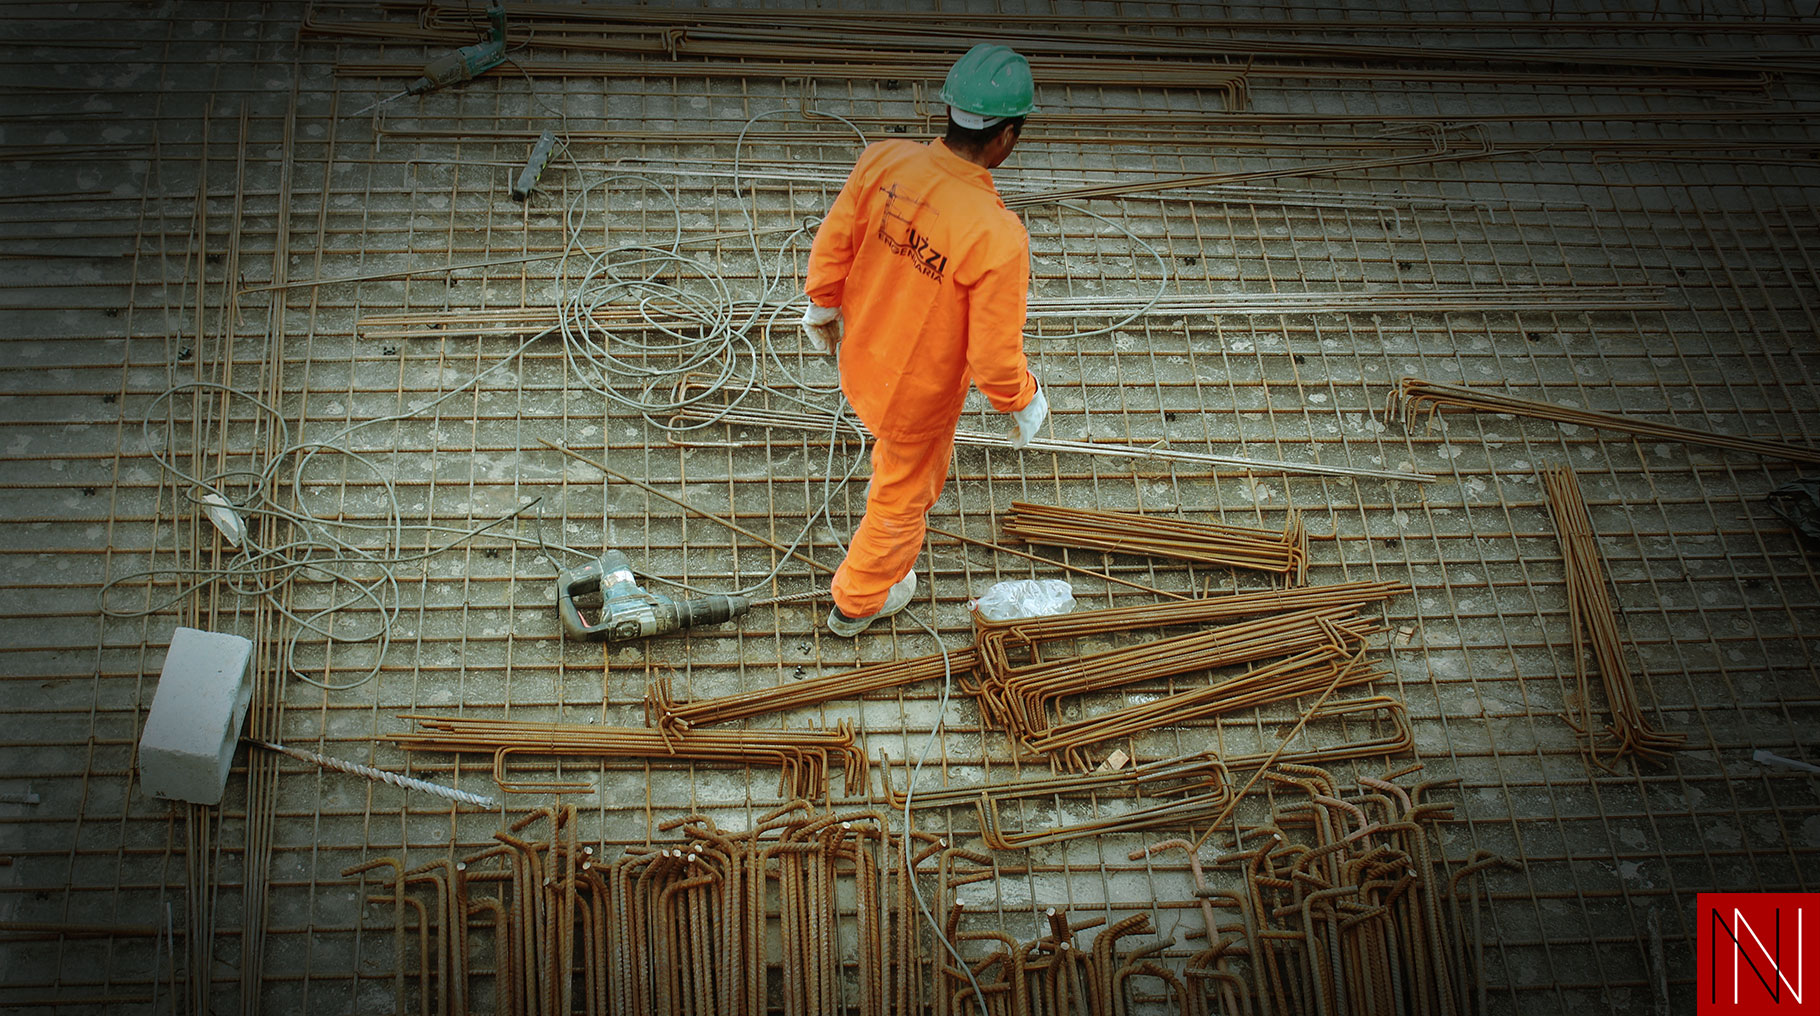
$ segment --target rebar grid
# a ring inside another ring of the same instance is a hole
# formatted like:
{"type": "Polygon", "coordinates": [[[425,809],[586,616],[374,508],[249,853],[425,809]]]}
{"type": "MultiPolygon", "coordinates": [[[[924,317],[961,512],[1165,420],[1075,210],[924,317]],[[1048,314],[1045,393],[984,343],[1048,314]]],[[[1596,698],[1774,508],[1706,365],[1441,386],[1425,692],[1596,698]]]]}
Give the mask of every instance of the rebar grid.
{"type": "MultiPolygon", "coordinates": [[[[1077,85],[1057,90],[1051,138],[1034,122],[1001,184],[1008,195],[1243,171],[1302,171],[1426,147],[1380,128],[1471,122],[1515,156],[1105,198],[1092,206],[1165,252],[1172,304],[1099,338],[1065,338],[1158,289],[1158,265],[1100,222],[1056,205],[1029,207],[1037,298],[1079,302],[1079,318],[1033,319],[1032,358],[1068,436],[1425,471],[1439,484],[1196,474],[1139,462],[963,450],[934,523],[985,540],[1017,500],[1280,528],[1294,510],[1315,535],[1309,583],[1390,577],[1414,588],[1385,609],[1391,673],[1429,774],[1461,778],[1449,856],[1489,849],[1524,862],[1522,873],[1489,875],[1487,976],[1493,1009],[1651,1010],[1660,978],[1687,1007],[1692,893],[1705,888],[1807,889],[1820,820],[1804,786],[1745,762],[1754,746],[1802,757],[1816,704],[1805,646],[1820,625],[1813,565],[1757,498],[1792,472],[1747,456],[1476,415],[1408,433],[1376,409],[1400,375],[1579,395],[1580,405],[1808,444],[1819,427],[1807,365],[1816,316],[1811,122],[1683,86],[1624,91],[1408,79],[1250,81],[1241,137],[1195,124],[1227,109],[1217,93],[1077,85]],[[1575,740],[1565,584],[1535,466],[1566,460],[1584,486],[1647,716],[1690,736],[1689,751],[1619,777],[1590,772],[1575,740]],[[1478,294],[1439,306],[1338,307],[1320,295],[1444,287],[1478,294]],[[1167,107],[1190,115],[1150,142],[1141,132],[1167,107]],[[1665,934],[1667,972],[1648,959],[1653,921],[1665,934]]],[[[793,141],[777,120],[733,151],[746,116],[802,102],[840,110],[881,135],[927,136],[928,112],[857,74],[784,88],[760,76],[587,80],[500,75],[362,120],[340,120],[396,81],[327,75],[329,66],[383,60],[418,66],[433,46],[290,39],[302,13],[285,4],[250,15],[223,4],[205,49],[175,21],[99,41],[150,59],[160,86],[103,84],[114,111],[147,110],[119,141],[86,144],[77,75],[13,84],[69,113],[58,125],[10,114],[7,219],[18,266],[0,458],[9,486],[7,787],[39,796],[8,809],[6,910],[21,938],[2,1002],[255,997],[308,1011],[388,1004],[406,972],[391,960],[404,902],[361,908],[340,869],[386,852],[420,863],[484,846],[500,821],[286,761],[234,777],[219,817],[141,800],[131,780],[132,748],[171,623],[263,632],[256,608],[214,587],[146,620],[94,622],[98,582],[150,566],[220,561],[226,553],[139,442],[138,414],[168,383],[217,378],[280,398],[291,424],[325,432],[428,402],[497,362],[524,331],[474,338],[463,318],[550,305],[563,207],[586,177],[628,158],[679,191],[701,255],[748,288],[756,270],[742,235],[755,184],[761,229],[824,209],[857,145],[820,122],[793,141]],[[525,209],[504,200],[504,182],[549,111],[591,144],[525,209]],[[360,322],[401,313],[452,322],[411,334],[368,334],[360,322]],[[243,948],[263,932],[263,970],[247,986],[243,948]],[[265,918],[244,891],[265,863],[265,918]],[[110,194],[65,167],[92,160],[110,194]],[[185,866],[216,889],[186,893],[185,866]]],[[[694,700],[936,651],[912,625],[837,645],[815,626],[825,603],[763,607],[729,629],[611,650],[561,645],[546,591],[561,555],[493,539],[429,557],[370,689],[336,696],[288,683],[254,717],[282,741],[484,792],[486,765],[375,747],[405,710],[636,726],[654,681],[694,700]]],[[[531,347],[517,369],[385,434],[385,464],[412,513],[468,527],[543,497],[526,539],[625,549],[650,572],[716,589],[765,573],[772,554],[655,498],[599,482],[538,443],[552,436],[774,538],[793,535],[819,498],[827,435],[708,427],[679,447],[587,394],[555,348],[531,347]]],[[[1037,937],[1045,909],[1148,915],[1165,937],[1197,907],[1180,855],[1125,859],[1150,837],[1126,834],[992,857],[998,879],[968,888],[964,928],[1037,937]]],[[[601,850],[653,842],[657,823],[696,811],[729,828],[772,808],[774,773],[560,764],[546,775],[594,784],[578,819],[601,850]]],[[[1041,566],[933,537],[917,610],[957,649],[970,629],[963,602],[1000,578],[1048,576],[1041,566]]],[[[924,684],[748,725],[860,723],[871,749],[909,756],[929,729],[936,691],[924,684]]],[[[1269,752],[1297,717],[1286,707],[1155,731],[1124,746],[1143,762],[1201,750],[1269,752]]],[[[924,780],[957,787],[1037,772],[957,702],[924,780]]],[[[271,451],[245,408],[197,398],[159,429],[217,466],[271,451]]],[[[1056,558],[1180,594],[1253,586],[1225,571],[1069,550],[1056,558]]],[[[1730,58],[1760,46],[1751,31],[1812,46],[1793,20],[1630,22],[1625,31],[1710,33],[1730,58]]],[[[1451,42],[1560,43],[1558,17],[1448,23],[1451,42]]],[[[380,491],[342,461],[318,485],[348,519],[377,520],[380,491]]],[[[614,235],[664,236],[670,221],[658,204],[628,188],[614,235]]],[[[1059,798],[1007,810],[1021,830],[1100,807],[1059,798]]],[[[918,820],[956,845],[977,844],[977,825],[960,809],[918,820]]],[[[1385,733],[1384,721],[1347,719],[1308,733],[1316,745],[1385,733]]],[[[363,669],[362,648],[304,644],[306,665],[363,669]]],[[[1151,602],[1153,596],[1071,577],[1090,606],[1151,602]]],[[[97,59],[64,22],[47,26],[57,59],[97,59]]],[[[863,504],[853,486],[832,507],[843,538],[863,504]]],[[[1309,33],[1331,33],[1351,13],[1310,7],[1309,33]]],[[[357,606],[334,619],[337,631],[370,627],[374,612],[357,606]]],[[[835,533],[820,527],[811,554],[836,563],[835,533]]],[[[1172,678],[1131,694],[1183,692],[1196,681],[1172,678]]],[[[777,593],[812,581],[787,567],[777,593]]],[[[1003,427],[981,407],[963,426],[1003,427]]]]}

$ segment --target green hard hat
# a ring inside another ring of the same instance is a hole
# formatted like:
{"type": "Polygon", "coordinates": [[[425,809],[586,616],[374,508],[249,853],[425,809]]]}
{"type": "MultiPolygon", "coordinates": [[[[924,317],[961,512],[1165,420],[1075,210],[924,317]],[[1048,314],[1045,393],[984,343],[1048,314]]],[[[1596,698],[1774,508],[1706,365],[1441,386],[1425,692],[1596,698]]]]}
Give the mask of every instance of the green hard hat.
{"type": "Polygon", "coordinates": [[[1004,118],[1026,116],[1034,111],[1034,84],[1027,60],[1007,46],[983,43],[973,47],[953,64],[939,93],[941,101],[960,110],[988,118],[1004,118]]]}

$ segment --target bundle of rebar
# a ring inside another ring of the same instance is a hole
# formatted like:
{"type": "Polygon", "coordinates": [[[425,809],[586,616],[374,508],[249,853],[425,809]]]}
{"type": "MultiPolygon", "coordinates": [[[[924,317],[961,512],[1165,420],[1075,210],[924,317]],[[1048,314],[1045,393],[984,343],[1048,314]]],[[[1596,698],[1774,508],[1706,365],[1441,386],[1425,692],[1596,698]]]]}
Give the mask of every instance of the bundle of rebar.
{"type": "Polygon", "coordinates": [[[542,808],[494,835],[497,845],[461,858],[407,868],[399,858],[380,857],[343,870],[344,877],[382,872],[366,900],[391,907],[395,970],[393,1011],[450,1014],[485,1011],[522,1016],[781,1013],[785,1016],[962,1016],[983,1010],[995,1014],[1115,1014],[1139,998],[1133,978],[1148,976],[1164,983],[1175,1012],[1206,1013],[1207,982],[1179,976],[1160,959],[1171,939],[1121,947],[1129,937],[1154,934],[1148,913],[1117,919],[1085,943],[1080,933],[1107,924],[1103,915],[1072,922],[1067,912],[1047,907],[1047,935],[1022,944],[994,926],[1000,913],[965,901],[963,887],[1009,873],[990,858],[926,834],[890,835],[876,813],[816,816],[795,802],[759,818],[752,831],[728,832],[700,814],[665,822],[658,828],[681,833],[674,843],[629,848],[612,862],[581,843],[574,807],[542,808]],[[935,941],[914,883],[933,883],[928,914],[941,916],[945,944],[935,941]]]}
{"type": "MultiPolygon", "coordinates": [[[[962,692],[975,696],[985,722],[1033,747],[1060,722],[1060,699],[1196,670],[1298,654],[1317,646],[1357,642],[1378,629],[1375,623],[1355,616],[1366,603],[1384,600],[1408,589],[1404,583],[1381,581],[1241,593],[1208,598],[998,622],[975,619],[977,679],[961,681],[962,692]],[[1054,654],[1055,644],[1091,637],[1149,628],[1204,624],[1258,617],[1262,619],[1147,641],[1133,646],[1072,656],[1054,654]]],[[[1071,767],[1085,766],[1077,747],[1065,755],[1071,767]]]]}
{"type": "Polygon", "coordinates": [[[1078,610],[1066,614],[993,622],[974,615],[978,664],[982,670],[1009,667],[1011,648],[1033,649],[1041,643],[1156,627],[1211,623],[1298,609],[1355,606],[1387,600],[1411,589],[1407,583],[1393,580],[1364,580],[1313,586],[1243,592],[1190,600],[1095,610],[1078,610]]]}
{"type": "Polygon", "coordinates": [[[1544,487],[1562,549],[1573,641],[1572,648],[1583,720],[1581,728],[1589,737],[1588,750],[1595,761],[1615,762],[1630,754],[1657,760],[1681,746],[1685,735],[1664,733],[1653,729],[1642,714],[1637,690],[1617,628],[1616,615],[1608,587],[1606,569],[1591,527],[1590,516],[1574,474],[1565,466],[1550,466],[1542,470],[1544,487]],[[1586,648],[1589,640],[1611,713],[1609,750],[1593,734],[1586,648]]]}
{"type": "Polygon", "coordinates": [[[1225,765],[1210,753],[1195,753],[1135,766],[1126,770],[1019,780],[1015,782],[920,790],[914,795],[897,793],[891,782],[889,758],[880,759],[885,800],[895,810],[973,805],[979,817],[981,837],[992,849],[1020,849],[1102,834],[1168,828],[1187,829],[1212,817],[1230,798],[1225,765]],[[1097,810],[1115,802],[1131,802],[1133,806],[1081,822],[1021,831],[1007,828],[998,811],[1003,802],[1058,796],[1090,794],[1097,810]]]}
{"type": "MultiPolygon", "coordinates": [[[[1388,728],[1387,732],[1348,741],[1245,755],[1198,752],[1139,764],[1127,770],[1098,769],[1091,773],[1030,778],[919,790],[914,796],[897,792],[890,775],[891,760],[881,751],[880,768],[884,802],[894,810],[971,806],[979,817],[981,838],[995,849],[1024,849],[1090,836],[1168,828],[1189,829],[1202,826],[1230,804],[1233,798],[1228,771],[1294,763],[1313,765],[1353,759],[1401,754],[1413,748],[1414,740],[1403,703],[1382,695],[1327,702],[1308,715],[1315,723],[1367,716],[1388,728]],[[1096,817],[1072,823],[1051,822],[1022,830],[1009,829],[1000,809],[1008,802],[1065,796],[1086,796],[1096,817]],[[1131,807],[1105,807],[1119,802],[1131,802],[1131,807]]],[[[906,776],[912,767],[905,761],[906,776]]]]}
{"type": "Polygon", "coordinates": [[[855,745],[852,724],[842,723],[835,730],[799,729],[666,731],[661,729],[594,726],[403,713],[399,719],[416,722],[417,729],[385,738],[406,751],[492,754],[495,780],[505,792],[584,792],[594,789],[587,783],[515,780],[507,778],[506,763],[512,755],[557,756],[567,758],[639,758],[651,764],[680,762],[781,767],[779,795],[810,800],[826,798],[829,766],[836,762],[844,766],[847,795],[865,792],[869,757],[855,745]]]}
{"type": "Polygon", "coordinates": [[[667,822],[660,829],[681,829],[682,840],[664,847],[634,847],[610,864],[579,842],[574,807],[544,808],[494,835],[499,845],[453,862],[445,860],[407,870],[398,859],[382,858],[346,869],[344,875],[389,868],[385,893],[367,899],[416,912],[415,930],[401,917],[396,921],[397,1012],[469,1013],[469,999],[491,997],[491,1012],[529,1016],[763,1013],[780,1004],[785,1016],[922,1012],[935,961],[909,890],[908,876],[941,848],[911,839],[916,856],[904,857],[902,838],[887,836],[878,815],[814,816],[800,800],[764,816],[750,832],[728,833],[700,815],[667,822]],[[404,974],[415,965],[419,1006],[409,1005],[404,974]],[[534,841],[525,829],[543,818],[550,838],[534,841]]]}
{"type": "Polygon", "coordinates": [[[1061,699],[1161,677],[1298,653],[1329,644],[1334,628],[1347,638],[1360,639],[1379,630],[1375,622],[1355,617],[1356,605],[1302,610],[1149,641],[1133,646],[995,670],[981,680],[977,698],[985,720],[1020,738],[1036,738],[1061,721],[1061,699]]]}
{"type": "Polygon", "coordinates": [[[1159,557],[1236,567],[1285,575],[1298,585],[1305,577],[1308,556],[1307,537],[1298,512],[1290,511],[1282,532],[1138,513],[1092,510],[1016,502],[1000,526],[1005,537],[1038,544],[1159,557]]]}
{"type": "Polygon", "coordinates": [[[1779,441],[1735,436],[1715,432],[1660,423],[1626,415],[1571,408],[1553,403],[1517,397],[1503,392],[1432,381],[1404,376],[1390,395],[1387,414],[1411,424],[1418,416],[1430,420],[1436,412],[1449,409],[1511,414],[1596,429],[1615,430],[1639,436],[1749,452],[1767,457],[1807,463],[1820,463],[1820,450],[1779,441]]]}
{"type": "Polygon", "coordinates": [[[654,681],[646,695],[647,722],[662,730],[681,732],[700,726],[729,722],[767,713],[817,705],[838,698],[854,698],[867,693],[943,678],[948,672],[958,677],[973,673],[976,657],[970,648],[848,670],[735,694],[679,703],[673,700],[669,680],[654,681]]]}
{"type": "Polygon", "coordinates": [[[958,902],[949,909],[952,937],[959,942],[982,942],[999,946],[987,955],[969,960],[965,971],[951,963],[941,965],[942,983],[938,997],[949,1016],[966,1016],[981,1011],[1022,1016],[1076,1016],[1080,1014],[1120,1016],[1141,998],[1135,978],[1156,978],[1164,987],[1165,1012],[1203,1015],[1206,1001],[1194,998],[1196,990],[1158,959],[1175,942],[1159,938],[1127,950],[1118,945],[1129,936],[1156,934],[1148,914],[1141,913],[1122,918],[1099,931],[1087,947],[1076,941],[1079,932],[1105,923],[1101,917],[1071,924],[1066,914],[1052,908],[1048,911],[1049,933],[1031,941],[1019,942],[1000,930],[961,931],[966,906],[958,902]]]}
{"type": "MultiPolygon", "coordinates": [[[[969,1016],[977,1012],[1038,1016],[1117,1016],[1130,1002],[1131,977],[1140,973],[1161,977],[1179,989],[1186,983],[1170,977],[1167,969],[1150,960],[1174,943],[1164,940],[1149,943],[1127,953],[1119,949],[1120,940],[1132,934],[1152,934],[1148,914],[1137,914],[1111,922],[1085,948],[1078,938],[1080,932],[1108,924],[1102,915],[1073,922],[1063,909],[1045,908],[1050,933],[1038,939],[1020,943],[996,924],[1000,908],[976,907],[971,911],[961,892],[968,885],[996,880],[1018,871],[1001,866],[993,857],[939,841],[916,857],[934,859],[935,890],[931,913],[945,915],[942,936],[955,950],[941,953],[931,1007],[936,1016],[969,1016]],[[978,956],[981,945],[993,951],[978,956]]],[[[1173,1011],[1196,1012],[1186,990],[1177,993],[1173,1011]]],[[[928,1010],[913,1008],[888,1011],[909,1016],[928,1010]]]]}
{"type": "Polygon", "coordinates": [[[1135,861],[1168,848],[1185,850],[1203,927],[1185,940],[1202,939],[1184,962],[1164,957],[1181,940],[1157,939],[1126,950],[1120,940],[1154,933],[1145,912],[1109,923],[1084,949],[1075,940],[1078,933],[1103,922],[1097,918],[1071,924],[1066,912],[1048,909],[1049,934],[1021,943],[997,927],[983,926],[984,906],[970,915],[960,890],[973,882],[1002,875],[990,858],[960,849],[943,850],[937,870],[946,936],[964,952],[964,964],[944,962],[936,1012],[957,1016],[977,1011],[975,993],[984,994],[986,1012],[1017,1014],[1116,1014],[1130,1011],[1137,997],[1134,978],[1154,978],[1145,997],[1163,1011],[1198,1016],[1276,1016],[1305,1013],[1377,1016],[1471,1016],[1485,1011],[1481,934],[1483,895],[1473,877],[1491,868],[1517,865],[1484,851],[1451,863],[1436,850],[1437,827],[1450,816],[1451,805],[1424,799],[1447,780],[1409,785],[1366,777],[1348,794],[1325,770],[1284,764],[1266,772],[1280,803],[1262,826],[1240,826],[1241,849],[1214,862],[1240,869],[1233,889],[1208,885],[1196,847],[1185,840],[1164,841],[1129,855],[1135,861]],[[978,956],[976,942],[994,950],[978,956]]]}
{"type": "Polygon", "coordinates": [[[1211,993],[1223,1014],[1317,1013],[1368,1016],[1460,1016],[1485,1012],[1479,893],[1467,884],[1471,876],[1493,867],[1517,868],[1514,863],[1483,851],[1450,868],[1434,848],[1437,826],[1451,815],[1451,804],[1423,800],[1431,790],[1457,781],[1430,781],[1409,786],[1364,776],[1350,795],[1324,769],[1283,764],[1263,774],[1277,789],[1275,810],[1262,826],[1238,827],[1240,849],[1214,862],[1238,870],[1234,889],[1208,887],[1194,845],[1179,839],[1131,853],[1133,861],[1169,848],[1186,850],[1204,925],[1206,947],[1189,960],[1184,971],[1194,1005],[1179,1011],[1206,1014],[1211,993]]]}
{"type": "Polygon", "coordinates": [[[1345,634],[1335,631],[1329,644],[1250,669],[1241,674],[1210,685],[1152,699],[1074,721],[1056,724],[1025,738],[1023,743],[1034,751],[1055,756],[1069,766],[1082,770],[1092,765],[1084,750],[1092,745],[1116,738],[1130,738],[1161,727],[1209,717],[1242,708],[1253,708],[1332,688],[1343,688],[1363,684],[1382,676],[1376,669],[1363,664],[1363,650],[1349,654],[1345,634]]]}

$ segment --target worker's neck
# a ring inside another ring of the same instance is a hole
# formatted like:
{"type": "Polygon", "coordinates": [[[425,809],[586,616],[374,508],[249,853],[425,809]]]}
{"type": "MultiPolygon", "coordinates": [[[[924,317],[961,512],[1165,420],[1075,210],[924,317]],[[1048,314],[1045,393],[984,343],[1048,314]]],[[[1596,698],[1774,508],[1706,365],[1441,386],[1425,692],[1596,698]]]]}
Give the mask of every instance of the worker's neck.
{"type": "Polygon", "coordinates": [[[951,151],[957,156],[963,160],[989,170],[994,169],[997,163],[990,160],[987,152],[983,149],[970,151],[965,149],[949,146],[951,151]]]}

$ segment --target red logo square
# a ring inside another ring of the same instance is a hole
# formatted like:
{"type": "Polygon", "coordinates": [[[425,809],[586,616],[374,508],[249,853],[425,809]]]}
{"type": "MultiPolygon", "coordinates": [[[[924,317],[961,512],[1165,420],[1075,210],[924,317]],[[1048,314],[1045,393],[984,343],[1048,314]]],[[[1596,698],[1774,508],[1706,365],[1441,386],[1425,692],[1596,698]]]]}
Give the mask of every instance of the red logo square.
{"type": "Polygon", "coordinates": [[[1699,893],[1697,908],[1697,1016],[1743,1016],[1747,1014],[1820,1013],[1820,894],[1787,893],[1699,893]],[[1816,979],[1809,983],[1805,977],[1809,965],[1815,966],[1816,979]]]}

